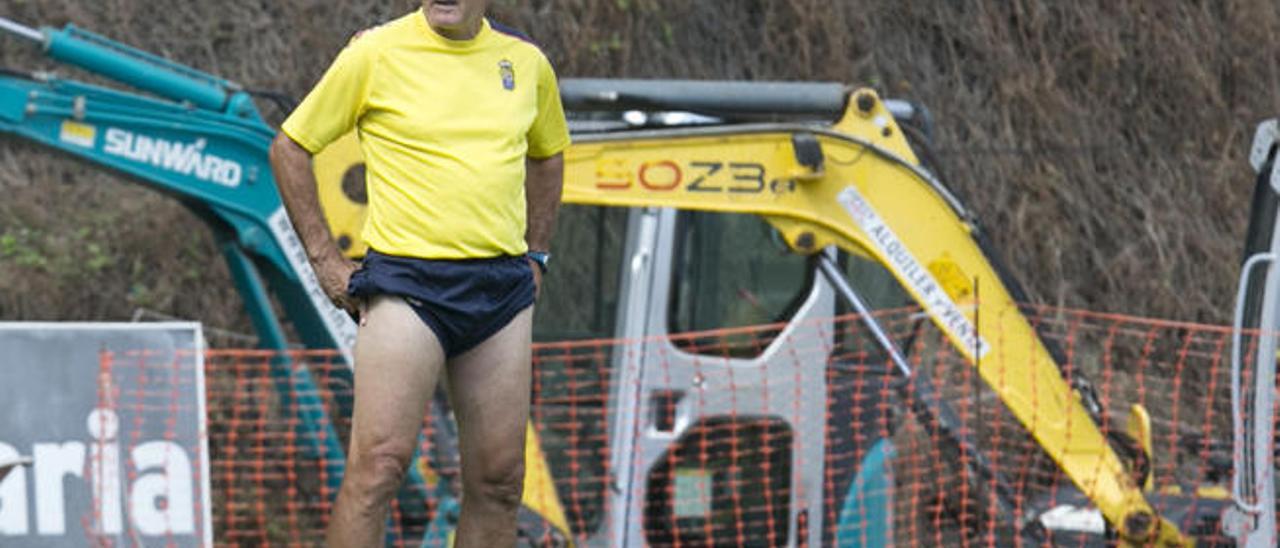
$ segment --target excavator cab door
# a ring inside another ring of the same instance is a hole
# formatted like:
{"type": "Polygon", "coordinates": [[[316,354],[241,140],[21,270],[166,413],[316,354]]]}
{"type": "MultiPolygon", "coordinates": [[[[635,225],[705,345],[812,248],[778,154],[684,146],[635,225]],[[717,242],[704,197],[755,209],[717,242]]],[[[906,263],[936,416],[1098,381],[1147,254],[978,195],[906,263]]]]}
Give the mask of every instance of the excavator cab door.
{"type": "Polygon", "coordinates": [[[826,399],[825,360],[812,357],[831,347],[831,332],[812,320],[834,316],[834,294],[815,274],[808,258],[789,252],[762,218],[752,215],[650,209],[645,240],[650,243],[648,298],[632,300],[626,319],[644,332],[636,341],[638,353],[619,363],[615,381],[612,472],[618,485],[611,508],[609,536],[619,545],[735,545],[747,542],[775,546],[818,544],[821,537],[826,399]],[[747,328],[762,324],[775,324],[767,329],[747,328]]]}
{"type": "Polygon", "coordinates": [[[834,401],[831,367],[838,337],[832,318],[837,313],[836,292],[817,271],[817,257],[792,253],[765,219],[753,215],[651,208],[638,211],[624,268],[620,332],[626,337],[627,351],[615,354],[610,407],[611,500],[607,527],[596,539],[614,545],[816,546],[833,544],[841,532],[874,546],[890,542],[891,477],[888,470],[892,444],[880,433],[844,431],[868,420],[848,413],[884,413],[877,391],[858,401],[834,401]],[[855,455],[863,462],[841,465],[837,479],[828,468],[834,460],[855,455]]]}

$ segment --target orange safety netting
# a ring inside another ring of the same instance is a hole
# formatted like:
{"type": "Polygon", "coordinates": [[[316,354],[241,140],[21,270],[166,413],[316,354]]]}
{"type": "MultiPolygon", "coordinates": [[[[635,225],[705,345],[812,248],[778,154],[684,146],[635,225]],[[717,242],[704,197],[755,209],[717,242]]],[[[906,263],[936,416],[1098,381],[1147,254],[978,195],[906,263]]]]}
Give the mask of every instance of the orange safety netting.
{"type": "MultiPolygon", "coordinates": [[[[1087,502],[960,355],[916,309],[880,312],[878,320],[902,350],[918,382],[904,381],[858,319],[850,316],[799,326],[773,326],[679,335],[664,340],[547,342],[535,346],[533,420],[570,538],[617,545],[626,528],[610,528],[610,512],[624,512],[648,545],[746,546],[866,544],[886,533],[895,545],[1001,546],[1015,544],[1084,545],[1100,538],[1062,529],[1099,525],[1087,502]],[[639,441],[623,460],[614,458],[609,422],[620,414],[613,399],[623,367],[643,368],[646,386],[668,386],[637,399],[649,440],[669,434],[669,449],[651,461],[639,441]],[[886,468],[875,475],[859,474],[873,452],[890,447],[886,468]],[[932,407],[908,400],[931,394],[943,403],[932,407]],[[639,495],[622,499],[613,486],[627,484],[639,495]],[[631,474],[625,478],[612,468],[628,460],[631,474]],[[748,365],[753,358],[767,362],[767,373],[748,365]]],[[[1159,512],[1201,539],[1224,540],[1219,522],[1205,517],[1221,511],[1230,480],[1231,430],[1229,379],[1230,332],[1225,328],[1065,310],[1029,308],[1025,311],[1045,340],[1059,349],[1065,375],[1073,381],[1086,378],[1103,409],[1098,426],[1111,437],[1114,450],[1134,465],[1134,478],[1149,468],[1152,488],[1147,496],[1159,512]],[[1151,462],[1130,438],[1120,436],[1135,402],[1151,413],[1151,462]]],[[[349,376],[335,353],[210,350],[206,355],[206,391],[215,543],[222,545],[320,545],[334,493],[329,481],[342,463],[323,460],[319,447],[332,442],[345,447],[351,391],[349,376]],[[309,414],[321,424],[310,433],[302,416],[309,414]],[[310,374],[310,393],[299,393],[304,372],[310,374]]],[[[427,418],[421,443],[423,491],[393,504],[395,544],[417,547],[447,504],[459,472],[443,422],[427,418]]],[[[124,389],[108,400],[112,406],[149,405],[141,389],[124,389]]],[[[561,542],[552,525],[527,541],[538,546],[561,542]]],[[[102,368],[130,367],[126,357],[107,355],[102,368]]],[[[120,440],[129,440],[129,424],[123,424],[120,440]]]]}

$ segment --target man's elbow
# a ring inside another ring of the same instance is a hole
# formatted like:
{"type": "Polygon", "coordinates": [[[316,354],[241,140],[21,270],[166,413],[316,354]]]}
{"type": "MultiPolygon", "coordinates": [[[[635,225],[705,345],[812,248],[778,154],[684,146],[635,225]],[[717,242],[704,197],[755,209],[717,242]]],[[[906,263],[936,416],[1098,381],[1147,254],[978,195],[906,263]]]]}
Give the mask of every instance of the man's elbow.
{"type": "Polygon", "coordinates": [[[564,161],[562,152],[543,158],[528,157],[528,162],[531,169],[541,174],[551,175],[555,175],[563,172],[564,161]]]}
{"type": "Polygon", "coordinates": [[[304,158],[309,155],[304,148],[283,132],[279,132],[273,141],[269,148],[269,159],[274,168],[289,163],[299,158],[304,158]]]}

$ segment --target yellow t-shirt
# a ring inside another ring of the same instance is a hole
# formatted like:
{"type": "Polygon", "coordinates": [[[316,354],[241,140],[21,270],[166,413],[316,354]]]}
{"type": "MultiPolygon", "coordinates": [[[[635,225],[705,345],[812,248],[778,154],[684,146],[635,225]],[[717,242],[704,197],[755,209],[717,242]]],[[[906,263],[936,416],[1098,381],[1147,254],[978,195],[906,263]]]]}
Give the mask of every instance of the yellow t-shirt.
{"type": "Polygon", "coordinates": [[[313,154],[356,126],[366,164],[369,210],[362,237],[374,249],[387,254],[434,259],[482,258],[525,253],[526,205],[524,187],[526,158],[549,158],[565,149],[570,141],[553,68],[540,50],[524,38],[486,22],[473,40],[457,41],[442,37],[430,27],[421,9],[358,35],[338,56],[318,84],[283,124],[282,131],[313,154]]]}

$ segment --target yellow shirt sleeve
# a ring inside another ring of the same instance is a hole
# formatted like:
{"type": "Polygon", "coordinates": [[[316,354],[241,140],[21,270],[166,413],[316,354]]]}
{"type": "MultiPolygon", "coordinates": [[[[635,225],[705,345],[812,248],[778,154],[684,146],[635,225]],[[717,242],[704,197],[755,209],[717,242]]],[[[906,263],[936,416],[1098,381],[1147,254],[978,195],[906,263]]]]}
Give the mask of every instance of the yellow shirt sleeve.
{"type": "Polygon", "coordinates": [[[375,57],[369,43],[371,38],[354,39],[339,54],[321,79],[282,125],[282,131],[314,155],[330,143],[350,131],[364,113],[375,57]]]}
{"type": "Polygon", "coordinates": [[[548,158],[562,151],[570,145],[570,138],[558,88],[557,79],[550,62],[543,57],[538,78],[538,113],[527,134],[528,149],[527,156],[537,159],[548,158]]]}

